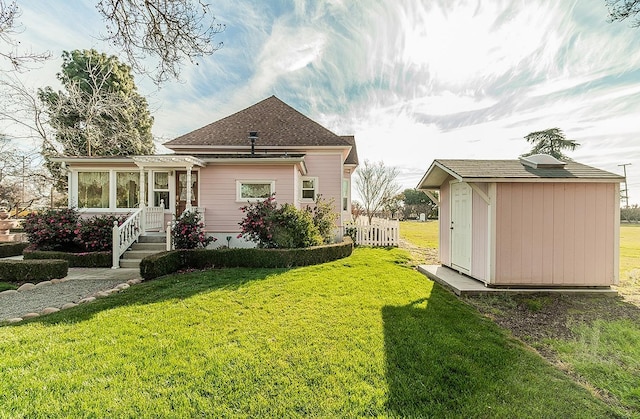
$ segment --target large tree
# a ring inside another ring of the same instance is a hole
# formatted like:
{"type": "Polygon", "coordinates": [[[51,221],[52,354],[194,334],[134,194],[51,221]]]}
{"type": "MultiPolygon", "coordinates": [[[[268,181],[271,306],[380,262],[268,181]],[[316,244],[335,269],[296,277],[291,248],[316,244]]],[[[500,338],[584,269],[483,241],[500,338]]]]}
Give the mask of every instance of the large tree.
{"type": "MultiPolygon", "coordinates": [[[[50,139],[43,143],[43,154],[47,159],[56,155],[79,156],[105,156],[150,154],[155,151],[151,131],[153,120],[148,109],[147,101],[137,91],[130,67],[119,62],[117,57],[99,53],[94,50],[75,50],[63,53],[62,71],[57,76],[65,90],[55,91],[50,87],[39,90],[39,96],[47,111],[48,122],[54,131],[54,140],[50,139]]],[[[56,167],[48,164],[53,173],[56,167]]]]}
{"type": "MultiPolygon", "coordinates": [[[[182,64],[187,60],[192,62],[200,57],[211,54],[222,46],[213,42],[214,36],[224,30],[224,25],[217,24],[208,4],[201,1],[183,0],[99,0],[95,6],[106,24],[107,32],[103,39],[117,46],[125,55],[128,61],[137,72],[147,73],[158,83],[171,78],[178,78],[182,64]],[[155,62],[155,70],[149,70],[144,63],[155,62]]],[[[41,53],[21,49],[17,37],[19,30],[17,19],[21,13],[15,1],[0,0],[0,61],[9,62],[15,70],[23,69],[31,63],[47,59],[51,54],[47,52],[41,53]]]]}
{"type": "Polygon", "coordinates": [[[640,0],[607,0],[605,2],[609,12],[609,19],[612,21],[622,21],[628,19],[632,19],[632,27],[640,27],[640,18],[635,17],[640,13],[640,0]]]}
{"type": "Polygon", "coordinates": [[[396,182],[399,174],[398,168],[385,166],[383,162],[372,163],[365,159],[364,165],[359,167],[356,172],[354,185],[357,192],[362,200],[362,204],[370,224],[374,215],[384,209],[387,202],[394,199],[400,190],[400,185],[396,182]]]}
{"type": "Polygon", "coordinates": [[[428,217],[433,216],[438,206],[422,191],[415,189],[405,189],[399,198],[403,201],[403,214],[405,218],[415,217],[422,213],[423,213],[428,217]]]}
{"type": "Polygon", "coordinates": [[[527,153],[523,154],[522,157],[538,154],[545,154],[550,155],[561,161],[570,161],[572,160],[561,151],[566,150],[574,151],[580,144],[571,139],[567,139],[562,130],[558,128],[551,128],[541,131],[532,132],[525,136],[525,140],[533,145],[532,149],[527,153]]]}

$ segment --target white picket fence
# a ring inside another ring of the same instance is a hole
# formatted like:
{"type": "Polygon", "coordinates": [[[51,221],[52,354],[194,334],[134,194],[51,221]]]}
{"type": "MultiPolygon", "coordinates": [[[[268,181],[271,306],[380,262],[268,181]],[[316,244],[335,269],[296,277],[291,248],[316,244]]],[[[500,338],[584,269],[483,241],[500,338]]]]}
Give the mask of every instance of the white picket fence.
{"type": "Polygon", "coordinates": [[[386,247],[399,245],[399,220],[389,220],[373,218],[370,225],[366,217],[361,217],[352,222],[348,222],[343,225],[343,235],[347,235],[354,238],[355,244],[369,246],[379,246],[386,247]]]}

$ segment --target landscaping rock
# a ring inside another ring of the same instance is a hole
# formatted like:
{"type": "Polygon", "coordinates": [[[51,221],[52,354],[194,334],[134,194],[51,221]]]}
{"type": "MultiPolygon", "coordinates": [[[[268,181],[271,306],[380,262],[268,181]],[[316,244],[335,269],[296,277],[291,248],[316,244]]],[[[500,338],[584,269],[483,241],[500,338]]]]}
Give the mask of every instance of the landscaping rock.
{"type": "Polygon", "coordinates": [[[74,307],[75,307],[79,304],[73,303],[66,303],[60,308],[63,310],[68,309],[74,307]]]}
{"type": "Polygon", "coordinates": [[[22,318],[17,317],[15,318],[11,318],[7,319],[7,322],[10,323],[15,323],[19,322],[23,320],[22,318]]]}
{"type": "Polygon", "coordinates": [[[38,287],[50,285],[53,283],[50,281],[43,281],[36,284],[35,283],[35,288],[40,288],[38,287]]]}
{"type": "Polygon", "coordinates": [[[92,296],[93,297],[87,297],[82,299],[78,301],[78,304],[82,304],[91,302],[96,300],[96,298],[92,296]]]}
{"type": "Polygon", "coordinates": [[[23,316],[23,319],[28,319],[38,317],[41,315],[38,313],[30,312],[32,313],[28,313],[23,316]]]}
{"type": "Polygon", "coordinates": [[[109,292],[105,291],[100,291],[102,292],[98,292],[95,294],[94,295],[95,298],[102,298],[107,297],[111,294],[109,292]]]}
{"type": "Polygon", "coordinates": [[[127,284],[131,285],[135,285],[140,283],[143,281],[139,278],[135,278],[127,281],[127,284]]]}
{"type": "Polygon", "coordinates": [[[117,289],[122,290],[128,289],[130,286],[129,284],[125,283],[121,283],[116,286],[117,289]]]}
{"type": "Polygon", "coordinates": [[[0,295],[5,295],[16,294],[19,292],[16,290],[6,290],[1,292],[0,291],[0,295]]]}
{"type": "Polygon", "coordinates": [[[44,309],[43,309],[41,313],[44,315],[54,313],[60,311],[60,309],[55,307],[48,307],[44,309]]]}
{"type": "Polygon", "coordinates": [[[35,288],[35,285],[32,283],[26,283],[22,285],[18,288],[18,291],[22,292],[23,291],[27,291],[35,288]]]}

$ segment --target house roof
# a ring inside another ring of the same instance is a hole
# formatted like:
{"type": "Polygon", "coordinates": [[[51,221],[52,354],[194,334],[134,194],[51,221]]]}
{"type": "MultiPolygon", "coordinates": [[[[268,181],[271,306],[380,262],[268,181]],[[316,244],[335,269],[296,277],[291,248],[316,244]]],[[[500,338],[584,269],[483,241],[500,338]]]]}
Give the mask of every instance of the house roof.
{"type": "Polygon", "coordinates": [[[272,96],[249,107],[231,115],[169,141],[163,144],[170,148],[181,148],[181,146],[216,146],[227,147],[232,146],[250,148],[249,132],[258,132],[256,147],[279,147],[352,146],[353,144],[343,137],[339,136],[312,120],[274,96],[272,96]]]}
{"type": "Polygon", "coordinates": [[[619,175],[576,162],[568,162],[562,167],[547,168],[549,167],[535,168],[525,165],[519,160],[448,160],[438,159],[433,162],[417,186],[418,189],[439,189],[449,176],[464,182],[608,182],[622,182],[625,178],[619,175]]]}
{"type": "Polygon", "coordinates": [[[354,136],[342,136],[342,138],[349,142],[349,143],[352,147],[347,157],[344,162],[344,164],[349,165],[358,165],[359,161],[356,144],[354,136]]]}

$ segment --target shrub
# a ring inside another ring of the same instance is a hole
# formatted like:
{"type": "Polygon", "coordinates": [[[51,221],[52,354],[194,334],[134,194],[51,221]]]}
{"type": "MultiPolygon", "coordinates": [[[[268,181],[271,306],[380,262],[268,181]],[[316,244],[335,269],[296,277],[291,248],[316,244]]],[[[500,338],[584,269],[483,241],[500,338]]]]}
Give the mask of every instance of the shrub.
{"type": "Polygon", "coordinates": [[[40,282],[57,278],[63,278],[67,276],[69,266],[67,261],[63,260],[41,260],[37,261],[29,260],[2,260],[0,263],[0,279],[9,282],[40,282]]]}
{"type": "Polygon", "coordinates": [[[241,230],[239,237],[243,237],[258,244],[259,248],[299,248],[313,246],[330,242],[333,238],[333,231],[337,215],[333,211],[333,203],[324,201],[319,197],[314,207],[299,210],[292,205],[285,203],[278,208],[273,195],[263,201],[249,204],[240,209],[245,215],[244,219],[240,222],[241,230]]]}
{"type": "Polygon", "coordinates": [[[28,245],[28,243],[23,243],[20,242],[16,243],[0,243],[0,258],[15,256],[21,255],[23,251],[28,245]]]}
{"type": "Polygon", "coordinates": [[[93,268],[100,267],[112,267],[112,251],[94,252],[88,252],[76,253],[57,251],[44,251],[27,248],[23,253],[25,261],[26,260],[61,259],[67,261],[70,267],[89,267],[93,268]]]}
{"type": "Polygon", "coordinates": [[[126,216],[101,215],[103,216],[95,216],[88,219],[83,219],[78,222],[75,232],[77,236],[75,240],[81,246],[88,252],[112,251],[113,236],[112,232],[115,221],[120,225],[126,220],[126,216]]]}
{"type": "Polygon", "coordinates": [[[183,269],[204,269],[214,267],[284,268],[298,266],[305,266],[323,263],[347,257],[353,252],[353,242],[347,238],[344,242],[335,244],[303,248],[291,249],[235,248],[177,250],[161,253],[144,258],[141,262],[140,267],[141,276],[146,279],[151,279],[176,272],[183,269]]]}
{"type": "Polygon", "coordinates": [[[79,216],[78,212],[73,209],[50,209],[40,213],[31,213],[27,215],[23,222],[23,228],[28,237],[28,241],[38,249],[43,250],[72,250],[78,247],[75,243],[76,232],[79,216]]]}
{"type": "Polygon", "coordinates": [[[186,249],[205,248],[212,242],[216,240],[214,237],[207,237],[204,229],[204,225],[201,219],[201,215],[196,211],[184,211],[176,221],[172,231],[172,240],[176,249],[186,249]]]}

